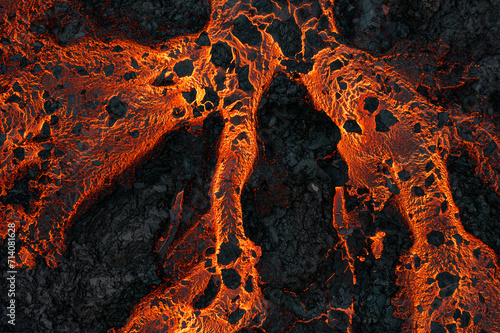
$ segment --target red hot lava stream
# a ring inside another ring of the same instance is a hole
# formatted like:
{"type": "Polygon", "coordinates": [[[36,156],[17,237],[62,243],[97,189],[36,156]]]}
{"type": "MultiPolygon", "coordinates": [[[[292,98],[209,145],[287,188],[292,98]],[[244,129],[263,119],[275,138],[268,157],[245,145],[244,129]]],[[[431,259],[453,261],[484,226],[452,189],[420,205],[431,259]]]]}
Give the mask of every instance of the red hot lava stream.
{"type": "MultiPolygon", "coordinates": [[[[211,209],[199,222],[205,230],[215,233],[216,251],[188,269],[171,288],[164,284],[137,303],[125,326],[118,332],[235,332],[250,325],[258,326],[266,317],[267,302],[258,286],[259,275],[255,267],[262,252],[244,233],[240,197],[257,157],[257,106],[276,73],[284,70],[291,61],[303,60],[304,54],[290,55],[285,45],[272,36],[272,22],[291,20],[299,27],[303,42],[308,31],[318,30],[319,21],[315,16],[305,19],[298,12],[319,10],[329,17],[329,30],[317,32],[326,46],[313,57],[312,69],[292,77],[306,87],[316,108],[324,111],[343,132],[338,151],[349,166],[349,186],[338,189],[334,204],[334,224],[350,264],[355,284],[356,278],[352,257],[346,241],[357,224],[355,213],[347,212],[343,203],[345,192],[367,187],[377,210],[382,210],[390,197],[394,197],[413,236],[414,245],[403,257],[397,270],[400,292],[394,300],[399,318],[405,319],[405,328],[413,332],[429,332],[434,322],[444,326],[455,322],[451,314],[458,307],[469,310],[471,316],[482,315],[471,331],[500,332],[499,289],[496,253],[464,230],[451,192],[446,166],[446,159],[452,145],[465,145],[479,163],[478,173],[498,191],[498,150],[486,158],[483,148],[491,142],[499,143],[493,126],[484,124],[474,132],[474,141],[466,142],[455,131],[436,122],[437,114],[448,112],[455,123],[473,128],[475,120],[432,105],[416,92],[416,83],[380,58],[338,43],[332,3],[323,0],[319,9],[308,3],[272,2],[273,13],[259,13],[250,2],[212,1],[210,21],[203,32],[171,39],[164,50],[153,49],[128,40],[108,44],[86,35],[63,47],[48,37],[35,57],[25,46],[37,42],[29,28],[55,1],[3,1],[3,7],[17,15],[2,14],[8,23],[1,26],[2,34],[10,37],[10,43],[0,45],[9,72],[0,76],[2,117],[0,124],[2,139],[0,183],[3,197],[24,179],[36,195],[27,207],[17,204],[0,204],[1,236],[6,237],[7,223],[15,222],[22,245],[18,255],[18,267],[34,268],[36,257],[43,257],[51,267],[56,267],[65,249],[65,234],[74,218],[91,205],[103,190],[151,151],[164,135],[182,126],[199,126],[210,112],[220,111],[226,123],[217,150],[217,163],[210,190],[211,209]],[[193,305],[211,282],[219,287],[216,297],[207,307],[199,308],[193,305]],[[247,41],[234,26],[252,30],[253,39],[247,41]],[[135,73],[129,80],[120,79],[133,66],[135,73]],[[389,173],[379,173],[378,165],[388,163],[389,173]],[[444,305],[433,310],[431,303],[439,297],[444,305]],[[120,140],[130,133],[139,135],[139,140],[120,140]],[[228,248],[239,255],[229,257],[220,255],[228,248]],[[26,178],[31,172],[46,182],[26,178]],[[192,102],[185,99],[187,92],[194,92],[192,102]],[[241,319],[230,323],[231,314],[241,319]]],[[[177,213],[182,215],[182,196],[180,192],[176,202],[177,213]]],[[[374,241],[380,254],[381,232],[374,241]]],[[[354,303],[345,311],[352,320],[354,303]]],[[[457,332],[469,332],[469,328],[458,328],[457,332]]]]}

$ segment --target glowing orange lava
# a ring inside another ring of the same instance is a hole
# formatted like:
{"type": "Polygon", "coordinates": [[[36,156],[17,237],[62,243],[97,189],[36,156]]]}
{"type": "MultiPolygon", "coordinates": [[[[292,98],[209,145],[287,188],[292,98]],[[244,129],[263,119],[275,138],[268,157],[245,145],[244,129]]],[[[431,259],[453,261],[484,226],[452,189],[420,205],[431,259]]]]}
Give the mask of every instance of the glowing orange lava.
{"type": "MultiPolygon", "coordinates": [[[[304,51],[291,57],[267,29],[275,21],[292,20],[299,27],[302,39],[319,25],[318,17],[298,18],[298,9],[312,11],[312,5],[272,1],[273,13],[260,13],[248,2],[215,0],[211,2],[211,18],[203,32],[171,39],[162,49],[144,46],[129,40],[117,40],[107,43],[88,35],[62,46],[49,37],[42,37],[43,46],[35,56],[28,47],[38,40],[28,26],[57,1],[3,1],[3,7],[17,14],[5,17],[1,35],[9,36],[10,43],[0,45],[8,72],[0,77],[1,132],[6,138],[0,142],[1,197],[6,196],[23,178],[34,194],[29,208],[18,204],[0,204],[0,232],[5,240],[8,222],[15,222],[22,245],[17,257],[19,267],[34,268],[36,257],[43,257],[51,268],[56,266],[65,250],[65,235],[72,221],[95,201],[100,194],[143,159],[168,133],[183,126],[200,126],[208,114],[219,110],[226,122],[217,147],[217,162],[210,189],[210,211],[198,221],[205,231],[215,234],[215,251],[177,277],[172,287],[163,284],[141,300],[120,332],[236,332],[244,327],[259,326],[265,318],[268,304],[259,287],[259,276],[256,267],[262,252],[244,233],[240,195],[252,171],[257,154],[256,110],[263,94],[277,73],[285,70],[290,62],[305,62],[304,51]],[[255,33],[254,43],[243,42],[233,28],[237,18],[250,21],[255,33]],[[196,306],[196,301],[210,283],[219,288],[215,299],[205,307],[196,306]],[[240,255],[223,261],[221,254],[226,247],[239,248],[240,255]],[[216,48],[226,53],[231,65],[220,63],[213,57],[216,48]],[[135,78],[122,79],[135,61],[135,78]],[[182,93],[193,92],[193,101],[187,101],[182,93]],[[27,57],[28,65],[21,66],[17,58],[27,57]],[[111,64],[114,70],[108,75],[105,68],[111,64]],[[200,43],[202,35],[209,42],[200,43]]],[[[349,167],[349,182],[346,187],[337,189],[333,205],[335,226],[355,284],[355,258],[351,255],[347,240],[358,225],[355,214],[345,211],[344,193],[367,187],[376,210],[382,210],[390,198],[394,198],[413,236],[414,245],[402,258],[397,270],[400,292],[393,300],[399,317],[405,319],[405,329],[414,332],[429,332],[433,321],[444,326],[456,322],[451,314],[457,307],[482,319],[456,332],[500,332],[500,291],[497,254],[463,229],[451,191],[445,162],[452,145],[465,145],[479,163],[478,173],[498,191],[500,182],[494,168],[500,159],[497,151],[485,157],[484,149],[491,141],[500,146],[496,130],[489,124],[474,125],[474,117],[466,118],[454,110],[446,110],[431,104],[416,92],[416,82],[391,67],[386,59],[338,43],[332,2],[321,0],[321,10],[329,19],[330,28],[317,33],[326,46],[313,57],[312,70],[289,74],[306,87],[316,108],[325,112],[342,131],[342,139],[337,149],[349,167]],[[475,128],[472,140],[464,141],[455,130],[436,121],[437,114],[448,112],[456,125],[475,128]],[[378,166],[390,160],[388,173],[381,173],[378,166]],[[437,297],[443,302],[441,307],[433,310],[432,303],[437,297]]],[[[385,233],[379,232],[373,239],[372,251],[376,259],[381,257],[385,233]]],[[[157,242],[157,252],[165,252],[174,240],[167,236],[157,242]]],[[[182,193],[178,194],[175,207],[178,222],[182,213],[182,193]]],[[[346,309],[325,309],[344,311],[352,321],[354,305],[346,309]]],[[[168,232],[175,236],[174,224],[168,232]]]]}

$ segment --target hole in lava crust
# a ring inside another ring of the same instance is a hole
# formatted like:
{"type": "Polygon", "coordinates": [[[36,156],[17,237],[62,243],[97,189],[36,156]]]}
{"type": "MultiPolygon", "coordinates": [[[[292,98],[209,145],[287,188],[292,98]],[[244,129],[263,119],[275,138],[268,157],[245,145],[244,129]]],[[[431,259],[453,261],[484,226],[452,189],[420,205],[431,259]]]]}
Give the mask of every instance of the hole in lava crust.
{"type": "MultiPolygon", "coordinates": [[[[18,312],[16,329],[23,332],[105,332],[112,327],[123,326],[133,306],[149,293],[152,286],[159,285],[161,281],[158,275],[158,256],[153,250],[160,233],[170,225],[169,213],[178,192],[184,189],[183,207],[187,212],[177,232],[178,237],[182,236],[198,217],[204,214],[209,209],[208,191],[216,160],[215,148],[224,123],[217,112],[208,116],[200,133],[194,135],[184,128],[168,134],[152,155],[145,158],[147,162],[136,167],[135,180],[129,185],[115,185],[115,189],[106,195],[75,220],[68,233],[68,247],[58,268],[49,268],[41,258],[37,259],[34,270],[20,270],[17,275],[17,306],[23,310],[18,312]],[[40,315],[36,315],[42,307],[46,310],[40,315]]],[[[168,265],[163,268],[163,275],[175,277],[176,271],[172,269],[165,274],[168,265]]],[[[1,279],[0,286],[1,290],[7,290],[7,279],[1,279]]],[[[0,251],[7,258],[6,242],[0,251]]],[[[11,327],[5,327],[1,322],[0,331],[8,331],[11,327]]],[[[2,261],[2,270],[7,271],[7,261],[2,261]]],[[[204,248],[199,250],[199,257],[203,256],[204,248]]],[[[6,298],[7,293],[3,293],[0,299],[6,298]]],[[[202,235],[197,235],[202,243],[202,235]]]]}

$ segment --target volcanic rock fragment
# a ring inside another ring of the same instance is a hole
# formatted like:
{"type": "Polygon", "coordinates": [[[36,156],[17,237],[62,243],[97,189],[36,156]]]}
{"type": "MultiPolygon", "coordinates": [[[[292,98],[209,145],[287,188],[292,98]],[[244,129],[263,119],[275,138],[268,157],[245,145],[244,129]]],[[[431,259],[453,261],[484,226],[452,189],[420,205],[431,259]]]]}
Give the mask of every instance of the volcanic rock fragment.
{"type": "Polygon", "coordinates": [[[362,130],[356,120],[352,119],[345,121],[343,128],[348,132],[352,132],[360,134],[362,134],[362,130]]]}
{"type": "Polygon", "coordinates": [[[443,233],[439,231],[435,230],[429,232],[426,237],[428,243],[437,247],[442,246],[440,245],[444,244],[445,238],[443,233]]]}
{"type": "Polygon", "coordinates": [[[108,77],[112,75],[115,69],[115,68],[114,64],[109,64],[111,65],[107,65],[103,67],[103,71],[104,71],[106,77],[108,77]]]}
{"type": "Polygon", "coordinates": [[[370,112],[370,113],[374,113],[377,109],[379,105],[379,102],[378,98],[374,97],[367,97],[364,101],[364,110],[366,110],[370,112]]]}
{"type": "Polygon", "coordinates": [[[165,68],[160,74],[154,81],[152,84],[154,86],[160,87],[161,86],[169,86],[173,84],[174,84],[174,79],[173,81],[174,75],[170,72],[167,76],[168,69],[165,68]]]}
{"type": "Polygon", "coordinates": [[[237,289],[241,284],[241,277],[239,273],[234,269],[230,268],[232,269],[222,269],[221,272],[222,277],[224,285],[228,288],[231,289],[237,289]]]}
{"type": "Polygon", "coordinates": [[[399,121],[390,111],[386,110],[381,110],[378,115],[377,114],[375,118],[376,126],[376,131],[381,132],[387,132],[391,129],[389,128],[399,121]]]}
{"type": "Polygon", "coordinates": [[[22,101],[22,98],[16,94],[11,94],[13,95],[9,96],[5,102],[6,103],[18,103],[22,101]]]}
{"type": "Polygon", "coordinates": [[[200,46],[210,46],[211,44],[210,40],[206,31],[203,31],[200,35],[195,41],[196,44],[200,46]]]}
{"type": "Polygon", "coordinates": [[[339,70],[343,67],[343,63],[339,60],[336,60],[329,64],[330,69],[332,72],[338,70],[339,70]]]}
{"type": "Polygon", "coordinates": [[[194,88],[187,92],[182,92],[182,95],[186,102],[190,104],[193,103],[196,98],[196,96],[197,92],[195,88],[194,88]]]}
{"type": "Polygon", "coordinates": [[[262,41],[262,36],[260,32],[255,25],[253,25],[251,21],[247,18],[247,16],[242,14],[237,17],[234,21],[234,23],[232,32],[235,37],[239,39],[243,43],[252,46],[259,46],[262,41]]]}
{"type": "Polygon", "coordinates": [[[220,285],[220,280],[216,279],[216,275],[212,275],[207,285],[207,286],[202,294],[196,296],[193,302],[193,307],[196,309],[203,309],[210,305],[215,298],[219,291],[220,285]]]}
{"type": "Polygon", "coordinates": [[[441,202],[440,209],[441,207],[441,212],[443,213],[447,211],[448,207],[448,203],[445,199],[445,201],[441,202]]]}
{"type": "Polygon", "coordinates": [[[457,275],[452,274],[448,272],[440,272],[436,277],[437,282],[438,280],[438,285],[441,290],[440,291],[439,296],[445,298],[443,297],[447,297],[451,296],[458,287],[458,284],[461,278],[457,275]]]}
{"type": "Polygon", "coordinates": [[[247,293],[249,293],[253,292],[253,287],[252,276],[250,275],[247,280],[245,284],[244,288],[247,293]]]}
{"type": "Polygon", "coordinates": [[[469,311],[464,310],[462,313],[461,317],[461,323],[459,327],[461,328],[465,328],[465,327],[469,326],[471,318],[471,315],[469,311]]]}
{"type": "Polygon", "coordinates": [[[51,70],[52,73],[56,79],[59,79],[63,69],[64,68],[60,65],[55,65],[51,70]]]}
{"type": "Polygon", "coordinates": [[[50,136],[51,132],[50,126],[49,123],[45,122],[44,122],[41,129],[40,135],[41,139],[46,139],[50,136]]]}
{"type": "Polygon", "coordinates": [[[72,133],[77,134],[75,135],[79,135],[80,134],[82,129],[83,129],[83,127],[82,123],[79,122],[75,124],[72,128],[72,133]]]}
{"type": "Polygon", "coordinates": [[[89,75],[88,71],[84,68],[86,67],[80,66],[76,66],[74,67],[76,71],[79,76],[87,76],[89,75]]]}
{"type": "Polygon", "coordinates": [[[137,70],[140,69],[140,66],[136,60],[132,57],[131,58],[131,67],[137,70]]]}
{"type": "Polygon", "coordinates": [[[446,125],[448,124],[449,118],[449,113],[447,112],[439,112],[438,115],[438,128],[442,128],[446,125]]]}
{"type": "Polygon", "coordinates": [[[14,150],[13,152],[15,157],[20,161],[24,160],[25,156],[25,152],[24,148],[20,147],[19,147],[15,149],[14,150]]]}
{"type": "Polygon", "coordinates": [[[436,297],[431,304],[432,309],[438,309],[442,304],[442,300],[438,297],[436,297]]]}
{"type": "Polygon", "coordinates": [[[415,196],[420,197],[425,195],[425,194],[424,190],[421,187],[415,186],[413,188],[412,186],[412,190],[415,196]]]}
{"type": "Polygon", "coordinates": [[[242,252],[241,248],[236,245],[231,243],[232,242],[226,242],[221,245],[220,250],[220,251],[217,256],[218,263],[222,265],[228,265],[233,262],[239,258],[242,252]]]}
{"type": "Polygon", "coordinates": [[[447,333],[447,331],[440,323],[433,321],[431,323],[431,333],[447,333]]]}
{"type": "Polygon", "coordinates": [[[236,310],[229,315],[228,320],[229,323],[234,325],[235,324],[242,318],[246,312],[246,310],[238,308],[236,310]]]}
{"type": "Polygon", "coordinates": [[[123,78],[127,81],[134,79],[138,78],[137,77],[137,76],[136,72],[132,71],[128,72],[123,75],[123,78]]]}
{"type": "Polygon", "coordinates": [[[126,103],[121,100],[118,96],[113,96],[109,101],[107,107],[106,105],[106,109],[110,117],[110,126],[112,126],[117,119],[125,118],[128,107],[126,103]]]}
{"type": "Polygon", "coordinates": [[[400,193],[400,190],[398,186],[394,183],[393,183],[391,179],[387,178],[386,179],[386,186],[391,193],[398,194],[400,193]]]}
{"type": "Polygon", "coordinates": [[[214,109],[216,109],[219,105],[220,98],[218,94],[214,90],[209,87],[205,87],[205,95],[201,103],[206,105],[205,106],[205,110],[208,111],[214,109]]]}
{"type": "Polygon", "coordinates": [[[311,58],[320,50],[324,48],[325,43],[316,30],[308,30],[305,34],[306,37],[305,42],[305,52],[304,56],[307,58],[311,58]]]}
{"type": "Polygon", "coordinates": [[[241,90],[246,91],[251,91],[255,89],[249,80],[249,65],[247,65],[243,67],[240,67],[236,69],[239,86],[241,90]]]}
{"type": "Polygon", "coordinates": [[[44,109],[47,114],[50,115],[52,114],[62,107],[62,104],[57,100],[49,100],[44,103],[44,109]]]}
{"type": "Polygon", "coordinates": [[[219,41],[214,45],[212,46],[211,55],[211,60],[214,65],[222,68],[225,70],[229,69],[230,64],[233,60],[233,56],[231,47],[227,43],[219,41]]]}
{"type": "Polygon", "coordinates": [[[400,180],[404,182],[410,179],[410,173],[407,171],[403,170],[398,172],[398,176],[400,179],[400,180]]]}
{"type": "Polygon", "coordinates": [[[434,183],[435,179],[434,174],[433,176],[432,174],[428,176],[425,181],[425,187],[428,188],[434,183]]]}
{"type": "Polygon", "coordinates": [[[76,33],[77,31],[77,27],[76,23],[72,22],[70,23],[69,23],[64,27],[62,32],[58,35],[58,41],[63,44],[67,43],[76,33]]]}
{"type": "Polygon", "coordinates": [[[51,150],[45,149],[38,152],[38,157],[43,160],[46,160],[50,158],[51,154],[51,150]]]}
{"type": "Polygon", "coordinates": [[[301,36],[301,31],[293,16],[286,20],[287,21],[282,21],[277,19],[273,20],[272,24],[266,29],[278,43],[285,56],[291,58],[295,58],[296,55],[301,52],[302,47],[301,36]]]}
{"type": "Polygon", "coordinates": [[[174,71],[178,76],[179,77],[183,77],[192,75],[194,69],[193,62],[191,59],[186,59],[175,64],[173,69],[174,71]]]}

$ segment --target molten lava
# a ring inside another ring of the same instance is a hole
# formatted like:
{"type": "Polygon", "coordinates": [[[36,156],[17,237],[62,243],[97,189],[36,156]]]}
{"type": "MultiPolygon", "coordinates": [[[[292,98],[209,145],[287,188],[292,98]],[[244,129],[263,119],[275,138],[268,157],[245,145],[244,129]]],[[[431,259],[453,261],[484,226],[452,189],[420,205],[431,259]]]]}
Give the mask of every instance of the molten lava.
{"type": "MultiPolygon", "coordinates": [[[[209,113],[219,111],[226,122],[217,148],[217,162],[210,189],[210,210],[193,228],[203,228],[203,238],[213,236],[215,250],[205,252],[202,259],[192,261],[136,305],[121,332],[234,332],[247,327],[259,327],[266,319],[268,304],[259,285],[260,278],[256,266],[263,252],[244,233],[240,194],[251,174],[258,153],[257,108],[267,88],[278,72],[286,72],[292,79],[305,86],[316,109],[324,113],[340,128],[342,137],[337,150],[349,168],[349,183],[336,189],[333,224],[340,239],[337,249],[341,249],[356,285],[356,258],[348,244],[353,232],[362,228],[358,221],[359,211],[346,209],[344,197],[366,187],[376,211],[381,211],[391,199],[404,218],[415,243],[403,256],[397,270],[399,292],[393,300],[397,316],[405,320],[404,328],[413,332],[428,332],[433,328],[462,323],[456,332],[500,332],[500,289],[497,254],[463,228],[448,180],[446,160],[452,146],[465,146],[478,163],[477,173],[499,193],[499,150],[486,149],[500,140],[494,126],[432,104],[416,92],[417,80],[390,63],[390,56],[378,57],[339,43],[331,1],[270,1],[265,9],[254,1],[211,1],[211,18],[202,32],[170,39],[162,48],[146,46],[124,39],[106,42],[85,33],[69,43],[60,43],[43,34],[35,34],[29,27],[58,1],[4,1],[2,33],[9,41],[1,44],[0,106],[1,186],[0,218],[2,238],[7,238],[7,223],[15,222],[21,247],[17,254],[18,267],[33,268],[37,257],[44,258],[49,266],[56,267],[65,250],[65,235],[75,218],[91,206],[102,193],[144,159],[166,134],[184,126],[198,128],[209,113]],[[20,188],[29,188],[29,205],[20,204],[15,195],[20,188]],[[310,37],[319,40],[322,49],[308,46],[310,37]],[[467,128],[472,136],[466,141],[460,134],[467,128]],[[479,319],[465,325],[465,315],[479,319]],[[432,307],[436,299],[443,304],[438,308],[432,307]],[[31,50],[34,44],[41,45],[36,53],[31,50]],[[461,316],[451,316],[458,309],[461,316]],[[446,126],[450,120],[457,126],[446,126]]],[[[181,191],[171,212],[172,225],[155,247],[162,258],[173,257],[181,244],[189,249],[194,246],[188,232],[182,237],[175,236],[183,211],[181,191]]],[[[319,318],[334,328],[337,322],[328,318],[329,311],[344,311],[352,322],[355,306],[353,301],[347,309],[327,308],[319,318]]],[[[384,231],[371,238],[373,254],[377,260],[383,252],[384,231]]],[[[353,332],[350,322],[346,331],[353,332]]]]}

